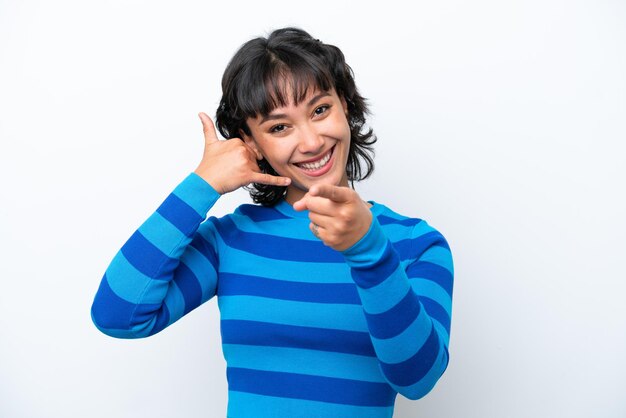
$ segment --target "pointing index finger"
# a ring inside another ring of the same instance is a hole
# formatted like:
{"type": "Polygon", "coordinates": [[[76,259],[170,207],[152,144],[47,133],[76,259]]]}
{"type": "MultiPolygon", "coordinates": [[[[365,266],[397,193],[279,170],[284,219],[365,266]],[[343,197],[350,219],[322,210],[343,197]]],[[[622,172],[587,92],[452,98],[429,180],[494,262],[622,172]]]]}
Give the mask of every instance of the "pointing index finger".
{"type": "Polygon", "coordinates": [[[338,203],[349,202],[351,198],[351,189],[344,187],[336,186],[328,184],[319,184],[311,187],[309,193],[314,196],[324,197],[338,203]]]}

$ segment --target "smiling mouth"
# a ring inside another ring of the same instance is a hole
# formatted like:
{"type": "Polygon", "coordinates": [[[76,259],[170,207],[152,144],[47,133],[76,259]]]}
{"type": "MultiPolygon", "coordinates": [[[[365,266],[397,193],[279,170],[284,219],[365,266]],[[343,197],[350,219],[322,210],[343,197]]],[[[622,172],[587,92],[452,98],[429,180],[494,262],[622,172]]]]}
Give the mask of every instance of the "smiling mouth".
{"type": "Polygon", "coordinates": [[[298,167],[305,170],[310,171],[314,171],[319,170],[324,167],[328,164],[332,156],[333,152],[335,146],[334,146],[325,153],[321,158],[313,162],[301,163],[293,163],[298,167]]]}

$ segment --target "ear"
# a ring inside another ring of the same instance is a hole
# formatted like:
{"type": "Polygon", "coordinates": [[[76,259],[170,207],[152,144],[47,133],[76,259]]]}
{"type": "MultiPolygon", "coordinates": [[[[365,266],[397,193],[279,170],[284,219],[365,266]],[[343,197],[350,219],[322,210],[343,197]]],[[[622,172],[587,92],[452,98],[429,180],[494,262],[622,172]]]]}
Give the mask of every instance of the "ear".
{"type": "Polygon", "coordinates": [[[257,144],[253,137],[245,134],[242,129],[241,131],[240,129],[239,133],[245,144],[247,145],[255,152],[257,160],[262,160],[263,156],[259,149],[257,144]]]}

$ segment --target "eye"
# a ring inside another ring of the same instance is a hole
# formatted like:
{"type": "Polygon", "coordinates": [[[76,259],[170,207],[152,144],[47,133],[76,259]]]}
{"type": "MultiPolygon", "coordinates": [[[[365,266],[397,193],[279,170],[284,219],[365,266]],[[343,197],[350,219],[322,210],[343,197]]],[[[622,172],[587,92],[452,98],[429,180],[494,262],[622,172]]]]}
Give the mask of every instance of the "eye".
{"type": "Polygon", "coordinates": [[[316,114],[314,115],[320,115],[326,113],[326,112],[330,107],[330,105],[322,105],[315,109],[314,113],[316,114]]]}
{"type": "Polygon", "coordinates": [[[274,126],[270,129],[270,133],[279,133],[284,131],[285,129],[285,125],[283,124],[279,124],[274,126]]]}

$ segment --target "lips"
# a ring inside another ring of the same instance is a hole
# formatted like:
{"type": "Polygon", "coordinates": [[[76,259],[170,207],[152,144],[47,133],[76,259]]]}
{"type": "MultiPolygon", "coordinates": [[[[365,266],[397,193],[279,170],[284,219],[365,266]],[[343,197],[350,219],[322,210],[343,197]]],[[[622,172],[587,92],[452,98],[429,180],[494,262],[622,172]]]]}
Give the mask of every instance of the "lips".
{"type": "Polygon", "coordinates": [[[328,172],[332,167],[334,163],[334,152],[335,146],[334,146],[324,154],[318,158],[313,160],[309,160],[305,162],[294,163],[294,165],[300,169],[302,173],[303,173],[309,177],[318,177],[328,172]]]}
{"type": "Polygon", "coordinates": [[[313,171],[318,170],[322,168],[330,161],[334,147],[334,146],[330,149],[323,155],[319,158],[313,160],[309,160],[305,162],[293,163],[300,168],[307,170],[313,171]]]}

